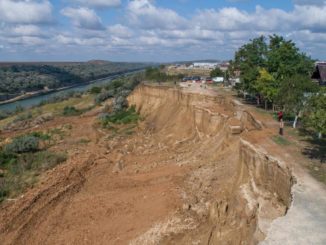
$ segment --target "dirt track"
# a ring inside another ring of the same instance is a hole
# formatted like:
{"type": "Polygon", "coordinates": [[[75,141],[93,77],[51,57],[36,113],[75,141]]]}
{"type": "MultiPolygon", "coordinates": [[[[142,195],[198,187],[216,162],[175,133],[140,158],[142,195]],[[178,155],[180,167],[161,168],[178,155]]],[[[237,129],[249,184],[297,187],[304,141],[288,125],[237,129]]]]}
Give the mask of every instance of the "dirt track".
{"type": "Polygon", "coordinates": [[[0,240],[5,244],[255,244],[264,239],[273,219],[285,214],[291,202],[291,188],[293,181],[289,166],[254,146],[262,137],[266,137],[271,133],[269,129],[242,106],[222,96],[201,88],[180,90],[171,88],[140,86],[129,98],[130,104],[136,104],[140,112],[145,118],[133,135],[108,138],[108,133],[96,126],[96,115],[91,115],[66,119],[58,118],[42,126],[42,128],[54,127],[69,122],[72,126],[71,135],[53,149],[58,150],[68,149],[70,159],[65,163],[44,174],[41,183],[14,202],[8,202],[0,207],[0,240]],[[82,145],[75,143],[81,138],[87,138],[91,142],[82,145]]]}

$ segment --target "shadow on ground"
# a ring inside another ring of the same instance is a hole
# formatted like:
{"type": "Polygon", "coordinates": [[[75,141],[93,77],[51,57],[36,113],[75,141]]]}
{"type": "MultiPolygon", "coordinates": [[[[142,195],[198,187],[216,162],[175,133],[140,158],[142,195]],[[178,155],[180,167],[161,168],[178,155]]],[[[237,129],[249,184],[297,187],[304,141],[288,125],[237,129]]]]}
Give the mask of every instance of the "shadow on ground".
{"type": "Polygon", "coordinates": [[[312,159],[314,159],[318,160],[322,163],[326,163],[326,140],[324,139],[316,139],[312,138],[314,139],[307,140],[310,144],[310,146],[309,147],[305,147],[302,152],[303,154],[312,159]]]}

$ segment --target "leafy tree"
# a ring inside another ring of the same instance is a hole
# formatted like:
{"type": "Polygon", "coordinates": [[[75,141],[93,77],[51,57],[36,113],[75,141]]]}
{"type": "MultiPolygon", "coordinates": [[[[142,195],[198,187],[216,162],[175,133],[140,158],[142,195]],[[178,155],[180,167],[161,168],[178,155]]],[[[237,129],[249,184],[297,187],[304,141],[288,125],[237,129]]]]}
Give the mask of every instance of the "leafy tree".
{"type": "Polygon", "coordinates": [[[306,115],[305,122],[306,126],[313,128],[319,135],[321,139],[322,135],[326,135],[326,88],[322,88],[319,93],[316,93],[311,96],[308,100],[305,106],[306,115]]]}
{"type": "Polygon", "coordinates": [[[309,79],[314,66],[313,60],[309,57],[299,51],[295,44],[292,40],[286,40],[280,36],[274,35],[269,37],[270,39],[267,56],[267,63],[268,71],[273,75],[276,80],[283,82],[288,78],[292,77],[296,75],[301,75],[309,79]]]}
{"type": "Polygon", "coordinates": [[[301,114],[304,104],[306,100],[305,94],[309,93],[313,93],[318,91],[318,86],[314,83],[308,78],[304,76],[300,75],[294,75],[291,77],[286,79],[280,84],[279,91],[277,95],[277,102],[282,105],[284,105],[285,111],[289,114],[295,115],[295,119],[293,123],[293,127],[296,128],[297,121],[301,114]]]}
{"type": "Polygon", "coordinates": [[[277,94],[278,94],[279,88],[279,87],[276,81],[272,75],[264,68],[263,68],[259,70],[259,75],[255,83],[254,88],[261,93],[265,100],[265,109],[267,109],[267,102],[272,102],[277,94]]]}
{"type": "Polygon", "coordinates": [[[224,77],[224,72],[218,67],[216,68],[210,72],[210,76],[213,77],[224,77]]]}
{"type": "Polygon", "coordinates": [[[282,105],[290,112],[297,115],[304,99],[303,94],[307,92],[313,91],[310,79],[311,73],[313,69],[313,60],[305,54],[300,52],[293,41],[284,39],[283,37],[277,35],[269,36],[269,43],[267,44],[263,36],[252,40],[247,44],[244,45],[236,52],[234,61],[231,66],[232,69],[241,69],[241,82],[239,89],[249,93],[258,93],[264,96],[268,101],[282,105]]]}
{"type": "Polygon", "coordinates": [[[257,92],[254,86],[254,83],[259,75],[259,69],[266,67],[267,47],[264,36],[251,40],[248,44],[243,45],[235,54],[234,67],[241,70],[241,74],[240,77],[242,82],[241,85],[241,89],[250,93],[255,93],[257,92]]]}

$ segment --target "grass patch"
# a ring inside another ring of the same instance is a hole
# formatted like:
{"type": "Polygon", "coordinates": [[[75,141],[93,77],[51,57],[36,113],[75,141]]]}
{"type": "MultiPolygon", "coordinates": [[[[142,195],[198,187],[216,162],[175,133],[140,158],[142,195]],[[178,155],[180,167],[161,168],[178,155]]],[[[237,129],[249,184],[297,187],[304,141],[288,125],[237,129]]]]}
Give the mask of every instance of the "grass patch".
{"type": "Polygon", "coordinates": [[[48,151],[45,142],[51,140],[51,135],[40,132],[31,133],[13,138],[11,142],[3,146],[0,150],[0,202],[9,197],[14,197],[21,193],[28,187],[32,186],[37,180],[41,172],[52,168],[58,164],[65,161],[67,157],[65,153],[56,153],[48,151]]]}
{"type": "Polygon", "coordinates": [[[0,202],[4,200],[9,197],[14,197],[18,195],[23,192],[27,188],[33,186],[37,182],[39,174],[44,171],[50,169],[63,162],[67,159],[66,154],[60,153],[56,153],[48,151],[40,151],[36,152],[32,152],[19,154],[5,155],[5,157],[3,151],[0,155],[3,158],[5,158],[5,162],[2,162],[1,166],[0,185],[0,202]]]}
{"type": "Polygon", "coordinates": [[[94,108],[93,104],[92,106],[90,106],[80,109],[78,109],[74,106],[68,106],[64,107],[63,112],[63,116],[78,116],[94,108]]]}
{"type": "Polygon", "coordinates": [[[286,146],[291,144],[292,143],[285,138],[281,136],[277,135],[278,136],[273,136],[272,139],[275,143],[279,145],[286,146]]]}

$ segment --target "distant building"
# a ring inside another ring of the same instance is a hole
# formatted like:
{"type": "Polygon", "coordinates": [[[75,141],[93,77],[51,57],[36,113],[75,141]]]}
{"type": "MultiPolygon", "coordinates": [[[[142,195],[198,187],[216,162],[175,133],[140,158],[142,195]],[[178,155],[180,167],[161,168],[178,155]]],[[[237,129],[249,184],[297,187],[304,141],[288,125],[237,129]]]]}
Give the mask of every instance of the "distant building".
{"type": "Polygon", "coordinates": [[[221,71],[226,72],[229,68],[230,64],[227,62],[225,63],[219,64],[218,67],[219,67],[221,71]]]}
{"type": "Polygon", "coordinates": [[[202,62],[198,63],[200,62],[196,62],[192,64],[194,65],[193,66],[194,68],[207,69],[215,69],[218,65],[218,63],[208,63],[202,62]]]}
{"type": "Polygon", "coordinates": [[[312,75],[312,79],[316,80],[319,84],[320,85],[326,85],[326,62],[316,62],[315,69],[315,70],[312,75]]]}

